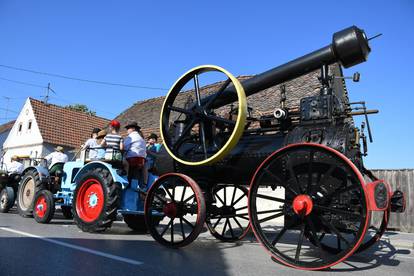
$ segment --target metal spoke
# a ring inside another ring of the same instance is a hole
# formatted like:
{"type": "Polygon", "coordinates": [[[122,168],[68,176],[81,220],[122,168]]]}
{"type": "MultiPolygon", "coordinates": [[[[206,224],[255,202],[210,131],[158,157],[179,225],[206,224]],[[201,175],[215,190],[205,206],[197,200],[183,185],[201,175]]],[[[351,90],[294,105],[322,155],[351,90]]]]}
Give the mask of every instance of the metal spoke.
{"type": "Polygon", "coordinates": [[[175,202],[175,200],[173,194],[171,194],[171,192],[167,189],[169,188],[165,188],[166,193],[171,197],[169,198],[173,201],[171,202],[175,202]]]}
{"type": "Polygon", "coordinates": [[[171,232],[170,230],[171,236],[171,243],[174,243],[174,220],[172,217],[171,232]]]}
{"type": "Polygon", "coordinates": [[[290,177],[294,180],[294,183],[298,192],[300,193],[304,193],[303,192],[298,182],[296,175],[293,170],[293,166],[292,166],[291,162],[289,162],[288,169],[290,177]]]}
{"type": "Polygon", "coordinates": [[[284,203],[290,203],[292,202],[285,199],[278,198],[265,195],[257,194],[256,197],[257,197],[273,201],[284,203]]]}
{"type": "Polygon", "coordinates": [[[213,228],[216,228],[219,223],[223,217],[219,217],[219,218],[213,226],[213,228]]]}
{"type": "Polygon", "coordinates": [[[236,212],[241,210],[249,208],[247,207],[249,206],[245,206],[235,209],[236,212]]]}
{"type": "Polygon", "coordinates": [[[192,195],[185,200],[184,199],[183,203],[187,203],[187,202],[195,197],[195,194],[192,195]]]}
{"type": "Polygon", "coordinates": [[[288,229],[292,227],[297,225],[298,223],[298,221],[297,220],[293,220],[289,222],[287,226],[286,224],[279,233],[272,242],[273,243],[271,243],[274,247],[275,245],[282,237],[288,229]]]}
{"type": "Polygon", "coordinates": [[[207,153],[207,149],[205,133],[204,123],[205,122],[201,121],[199,123],[199,137],[201,142],[204,155],[205,160],[206,159],[208,158],[207,153]]]}
{"type": "Polygon", "coordinates": [[[228,220],[227,218],[224,225],[224,226],[222,230],[221,236],[222,235],[223,237],[227,226],[228,220]]]}
{"type": "Polygon", "coordinates": [[[244,228],[237,219],[236,217],[232,217],[233,219],[242,230],[243,233],[244,229],[244,228]]]}
{"type": "Polygon", "coordinates": [[[237,217],[247,220],[249,220],[249,218],[239,214],[236,214],[235,217],[237,217]]]}
{"type": "Polygon", "coordinates": [[[224,188],[223,191],[224,197],[223,195],[224,199],[224,205],[227,206],[226,192],[226,188],[224,188]]]}
{"type": "Polygon", "coordinates": [[[336,167],[337,166],[331,165],[330,166],[328,170],[324,175],[320,181],[319,184],[319,186],[324,186],[325,183],[331,175],[333,171],[336,167]]]}
{"type": "Polygon", "coordinates": [[[183,202],[186,190],[187,186],[188,185],[184,185],[184,188],[182,193],[181,200],[179,201],[183,202]]]}
{"type": "Polygon", "coordinates": [[[341,239],[350,247],[351,245],[348,240],[345,239],[337,228],[329,222],[322,217],[324,216],[319,216],[319,217],[323,224],[333,231],[337,236],[337,237],[341,239]]]}
{"type": "Polygon", "coordinates": [[[172,217],[169,222],[165,227],[161,233],[161,235],[160,233],[161,237],[165,234],[171,224],[172,224],[173,220],[172,217]]]}
{"type": "Polygon", "coordinates": [[[305,226],[305,225],[302,221],[300,236],[299,234],[298,244],[296,249],[295,260],[296,264],[299,260],[299,257],[301,249],[303,242],[305,226]]]}
{"type": "Polygon", "coordinates": [[[229,84],[230,84],[231,80],[229,77],[223,84],[217,92],[213,95],[205,105],[205,109],[208,109],[210,106],[219,96],[229,84]]]}
{"type": "Polygon", "coordinates": [[[182,132],[180,136],[174,144],[174,148],[176,148],[181,145],[181,143],[184,139],[185,138],[187,133],[192,129],[196,121],[196,119],[194,118],[190,120],[190,121],[185,127],[182,132]]]}
{"type": "Polygon", "coordinates": [[[235,125],[236,123],[235,121],[227,119],[210,114],[206,114],[205,116],[204,114],[204,117],[210,120],[215,121],[221,122],[229,125],[235,125]]]}
{"type": "Polygon", "coordinates": [[[225,202],[224,202],[218,194],[219,193],[214,194],[216,195],[217,199],[219,199],[219,201],[224,205],[222,206],[226,206],[225,202]]]}
{"type": "Polygon", "coordinates": [[[187,115],[191,115],[193,114],[192,111],[182,108],[174,106],[169,105],[171,106],[166,107],[170,110],[186,114],[187,115]]]}
{"type": "Polygon", "coordinates": [[[280,217],[284,215],[284,212],[282,212],[277,214],[264,218],[259,220],[258,222],[260,223],[276,218],[280,217]]]}
{"type": "Polygon", "coordinates": [[[355,213],[348,211],[340,209],[338,209],[330,207],[323,206],[315,204],[315,205],[312,206],[317,210],[325,211],[327,212],[331,212],[337,214],[337,213],[354,217],[360,217],[361,215],[361,213],[355,213]]]}
{"type": "Polygon", "coordinates": [[[311,191],[312,178],[313,172],[312,173],[313,166],[314,152],[312,149],[309,154],[309,160],[308,177],[307,190],[307,194],[309,195],[311,191]]]}
{"type": "Polygon", "coordinates": [[[233,207],[242,199],[247,195],[243,193],[238,199],[231,204],[232,208],[233,207]]]}
{"type": "Polygon", "coordinates": [[[159,195],[155,192],[154,194],[154,198],[155,197],[160,200],[160,201],[164,203],[168,203],[168,201],[164,198],[159,195]]]}
{"type": "Polygon", "coordinates": [[[188,220],[183,217],[181,217],[183,221],[193,229],[196,227],[188,221],[188,220]]]}
{"type": "Polygon", "coordinates": [[[236,238],[235,237],[232,226],[231,225],[229,218],[227,218],[229,228],[232,238],[236,238]]]}
{"type": "Polygon", "coordinates": [[[198,107],[199,106],[201,106],[201,97],[200,93],[199,86],[198,74],[195,74],[194,76],[194,80],[195,94],[198,107]]]}
{"type": "Polygon", "coordinates": [[[265,168],[264,171],[265,172],[275,180],[283,187],[288,190],[295,195],[297,195],[299,194],[290,187],[291,186],[281,184],[284,182],[279,178],[279,177],[274,174],[267,168],[265,168]]]}
{"type": "Polygon", "coordinates": [[[181,217],[180,219],[180,223],[181,233],[184,241],[185,237],[186,239],[185,235],[183,221],[181,217]]]}
{"type": "Polygon", "coordinates": [[[230,206],[233,206],[234,201],[236,192],[237,187],[236,189],[235,185],[234,188],[231,201],[230,204],[230,206]]]}
{"type": "MultiPolygon", "coordinates": [[[[323,250],[322,246],[320,242],[320,240],[317,235],[315,226],[312,220],[308,217],[306,217],[306,222],[308,225],[311,231],[311,234],[320,252],[321,257],[324,261],[325,259],[325,254],[323,250]]],[[[324,236],[324,233],[323,234],[324,236]]]]}
{"type": "MultiPolygon", "coordinates": [[[[256,212],[256,214],[264,214],[271,213],[280,212],[284,210],[282,209],[275,209],[273,210],[269,210],[256,212]]],[[[247,206],[246,207],[247,209],[247,206]]]]}

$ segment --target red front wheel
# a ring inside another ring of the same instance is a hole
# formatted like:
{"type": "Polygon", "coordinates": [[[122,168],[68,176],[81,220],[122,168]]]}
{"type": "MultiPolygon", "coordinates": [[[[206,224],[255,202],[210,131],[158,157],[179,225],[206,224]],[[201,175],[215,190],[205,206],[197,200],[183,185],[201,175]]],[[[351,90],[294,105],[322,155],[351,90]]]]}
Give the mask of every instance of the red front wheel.
{"type": "Polygon", "coordinates": [[[45,224],[50,222],[54,215],[55,211],[55,205],[53,195],[50,191],[46,190],[40,190],[36,195],[34,199],[34,204],[33,215],[36,222],[45,224]]]}

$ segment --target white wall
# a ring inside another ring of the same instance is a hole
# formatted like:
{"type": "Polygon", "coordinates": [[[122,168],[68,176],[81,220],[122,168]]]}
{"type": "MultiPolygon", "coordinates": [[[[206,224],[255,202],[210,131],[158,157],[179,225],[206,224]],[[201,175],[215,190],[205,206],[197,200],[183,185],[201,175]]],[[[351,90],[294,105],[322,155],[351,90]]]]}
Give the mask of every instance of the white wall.
{"type": "Polygon", "coordinates": [[[6,152],[4,159],[6,163],[10,162],[11,156],[16,155],[30,155],[34,157],[37,151],[37,157],[41,156],[43,149],[43,141],[37,122],[36,122],[32,107],[29,99],[27,99],[17,118],[15,123],[12,128],[6,140],[3,145],[3,148],[6,152]],[[32,121],[30,131],[28,128],[30,122],[32,121]],[[21,124],[21,129],[19,132],[19,127],[21,124]]]}

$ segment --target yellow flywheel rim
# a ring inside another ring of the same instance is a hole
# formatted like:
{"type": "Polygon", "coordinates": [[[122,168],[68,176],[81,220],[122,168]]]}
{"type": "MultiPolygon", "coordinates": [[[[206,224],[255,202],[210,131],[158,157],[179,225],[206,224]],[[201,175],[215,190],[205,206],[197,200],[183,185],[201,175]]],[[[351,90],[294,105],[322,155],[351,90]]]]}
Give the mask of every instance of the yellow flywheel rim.
{"type": "Polygon", "coordinates": [[[201,65],[191,69],[184,74],[177,80],[169,91],[165,99],[161,110],[160,119],[160,133],[163,140],[166,142],[163,127],[163,116],[166,111],[167,113],[166,107],[170,94],[173,92],[175,87],[185,78],[189,75],[193,75],[197,72],[219,71],[226,75],[231,81],[236,89],[238,100],[238,114],[235,126],[231,135],[225,144],[218,152],[206,159],[199,161],[190,161],[184,160],[176,156],[165,142],[165,147],[170,156],[180,163],[191,166],[210,165],[224,158],[237,144],[244,131],[247,114],[247,101],[243,86],[241,85],[240,81],[229,72],[223,68],[215,65],[201,65]]]}

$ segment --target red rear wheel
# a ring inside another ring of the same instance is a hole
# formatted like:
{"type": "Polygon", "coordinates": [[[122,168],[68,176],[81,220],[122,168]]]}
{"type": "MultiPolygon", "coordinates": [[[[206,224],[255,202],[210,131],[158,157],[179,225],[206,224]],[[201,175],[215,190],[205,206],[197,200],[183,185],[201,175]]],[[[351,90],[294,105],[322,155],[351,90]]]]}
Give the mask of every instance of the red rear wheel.
{"type": "Polygon", "coordinates": [[[86,180],[82,185],[77,195],[76,205],[76,209],[80,218],[86,222],[90,222],[94,221],[98,219],[102,211],[104,204],[104,194],[102,186],[98,180],[92,178],[86,180]]]}

